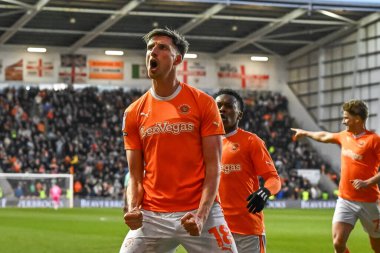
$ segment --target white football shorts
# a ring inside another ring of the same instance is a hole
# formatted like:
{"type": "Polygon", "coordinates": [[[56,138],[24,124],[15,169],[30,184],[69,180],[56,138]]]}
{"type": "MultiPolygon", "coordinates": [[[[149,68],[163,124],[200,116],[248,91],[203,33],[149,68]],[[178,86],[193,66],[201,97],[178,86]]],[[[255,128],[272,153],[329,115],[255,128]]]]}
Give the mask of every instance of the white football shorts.
{"type": "MultiPolygon", "coordinates": [[[[220,253],[237,253],[236,245],[226,222],[219,203],[215,203],[212,207],[209,216],[204,225],[200,236],[192,236],[188,234],[181,224],[180,219],[188,212],[179,212],[165,213],[142,210],[143,218],[143,226],[136,230],[130,230],[124,240],[120,249],[120,253],[174,253],[176,249],[180,244],[186,249],[188,253],[203,253],[207,252],[220,253]]],[[[196,210],[190,211],[195,212],[196,210]]]]}
{"type": "Polygon", "coordinates": [[[342,198],[338,198],[333,218],[333,223],[342,222],[350,224],[354,226],[359,218],[364,229],[371,237],[376,238],[380,238],[380,209],[378,201],[376,202],[362,202],[350,201],[342,198]]]}
{"type": "Polygon", "coordinates": [[[265,235],[244,235],[233,233],[232,234],[236,244],[237,249],[239,253],[265,253],[266,251],[266,239],[265,235]]]}

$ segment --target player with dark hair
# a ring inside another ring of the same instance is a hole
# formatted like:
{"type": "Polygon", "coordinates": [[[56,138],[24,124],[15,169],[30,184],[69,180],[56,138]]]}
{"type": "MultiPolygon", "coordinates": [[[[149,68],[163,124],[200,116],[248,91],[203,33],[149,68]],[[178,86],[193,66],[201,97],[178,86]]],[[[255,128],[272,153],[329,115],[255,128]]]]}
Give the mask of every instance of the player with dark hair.
{"type": "Polygon", "coordinates": [[[177,32],[167,29],[155,29],[143,37],[147,45],[146,64],[148,75],[152,80],[152,88],[127,108],[124,114],[123,125],[124,144],[130,171],[130,179],[127,191],[127,206],[124,217],[125,223],[131,228],[120,249],[120,253],[143,252],[156,252],[160,253],[173,252],[180,243],[189,252],[237,252],[235,244],[222,212],[216,196],[220,178],[221,137],[224,133],[221,119],[216,104],[212,97],[184,83],[177,81],[176,68],[182,61],[188,47],[187,41],[177,32]]]}
{"type": "Polygon", "coordinates": [[[223,89],[214,95],[223,123],[226,134],[223,139],[222,164],[222,170],[219,191],[222,205],[226,219],[236,243],[237,248],[239,253],[262,253],[266,251],[266,246],[263,209],[269,197],[279,191],[281,187],[281,182],[270,155],[265,146],[265,143],[256,135],[238,128],[238,124],[242,117],[244,109],[244,102],[240,95],[236,92],[230,89],[223,89]],[[259,177],[263,178],[265,182],[263,186],[260,186],[259,177]]]}
{"type": "Polygon", "coordinates": [[[187,53],[189,46],[189,44],[185,38],[176,31],[168,28],[164,29],[156,28],[158,29],[154,29],[145,35],[144,34],[143,38],[147,46],[152,37],[157,36],[166,36],[171,38],[172,40],[173,45],[181,56],[183,60],[186,53],[187,53]]]}
{"type": "Polygon", "coordinates": [[[371,246],[375,253],[380,253],[380,218],[379,195],[378,183],[380,182],[380,174],[377,172],[380,164],[380,137],[376,134],[366,129],[365,124],[368,114],[368,107],[362,100],[352,100],[343,104],[343,118],[342,123],[346,126],[346,130],[336,133],[324,132],[326,131],[316,132],[307,131],[300,129],[292,129],[295,133],[295,138],[308,137],[314,140],[325,143],[334,143],[340,145],[341,149],[341,179],[339,185],[339,196],[333,218],[332,235],[333,233],[333,244],[336,253],[345,253],[349,252],[346,244],[350,234],[359,218],[364,228],[369,235],[371,246]]]}

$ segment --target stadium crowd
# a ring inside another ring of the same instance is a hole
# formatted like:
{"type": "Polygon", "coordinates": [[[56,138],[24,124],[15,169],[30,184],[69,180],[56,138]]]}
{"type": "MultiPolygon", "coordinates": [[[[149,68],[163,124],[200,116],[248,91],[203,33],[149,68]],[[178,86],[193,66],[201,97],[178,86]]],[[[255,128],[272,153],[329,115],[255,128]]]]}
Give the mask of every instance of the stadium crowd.
{"type": "MultiPolygon", "coordinates": [[[[141,96],[142,90],[132,90],[126,91],[122,89],[100,90],[94,87],[81,89],[50,90],[46,89],[18,87],[20,88],[8,87],[0,90],[0,169],[7,173],[70,173],[74,175],[74,195],[85,197],[104,197],[121,198],[123,190],[124,176],[128,171],[128,166],[125,156],[121,131],[121,124],[123,112],[127,106],[141,96]]],[[[324,173],[331,172],[328,166],[308,144],[293,141],[290,129],[293,123],[288,111],[288,103],[287,98],[278,93],[270,92],[251,92],[245,94],[246,111],[240,124],[242,128],[255,133],[264,140],[271,155],[282,181],[282,189],[276,198],[302,198],[302,192],[309,192],[311,198],[321,198],[321,192],[317,186],[311,185],[309,181],[295,174],[293,169],[308,168],[319,168],[324,173]]]]}

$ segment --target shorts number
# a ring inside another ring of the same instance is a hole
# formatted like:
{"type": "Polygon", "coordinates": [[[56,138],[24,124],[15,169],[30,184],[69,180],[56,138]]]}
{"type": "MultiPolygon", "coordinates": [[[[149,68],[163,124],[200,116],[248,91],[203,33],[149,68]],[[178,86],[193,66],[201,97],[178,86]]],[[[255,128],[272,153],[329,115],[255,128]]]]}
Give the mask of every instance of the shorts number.
{"type": "Polygon", "coordinates": [[[212,227],[212,228],[208,230],[209,234],[213,234],[215,238],[217,241],[219,247],[223,250],[231,250],[231,244],[232,244],[230,231],[229,228],[224,225],[220,225],[219,227],[212,227]]]}

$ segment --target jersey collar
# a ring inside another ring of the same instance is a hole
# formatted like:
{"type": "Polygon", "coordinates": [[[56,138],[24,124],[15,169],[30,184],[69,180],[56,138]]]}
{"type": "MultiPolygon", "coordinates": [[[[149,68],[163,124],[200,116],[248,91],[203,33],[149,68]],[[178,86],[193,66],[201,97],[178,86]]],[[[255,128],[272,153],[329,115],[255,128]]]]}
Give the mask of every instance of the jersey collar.
{"type": "Polygon", "coordinates": [[[238,132],[238,129],[235,129],[235,130],[229,133],[224,135],[223,137],[226,138],[230,137],[234,135],[238,132]]]}
{"type": "Polygon", "coordinates": [[[150,93],[155,99],[163,101],[168,101],[174,98],[178,95],[182,88],[182,87],[181,83],[174,92],[173,94],[167,97],[163,97],[156,94],[153,88],[151,88],[149,89],[150,93]]]}
{"type": "Polygon", "coordinates": [[[355,139],[357,139],[363,136],[367,133],[366,129],[365,131],[361,133],[356,135],[354,134],[352,134],[352,137],[355,139]]]}

